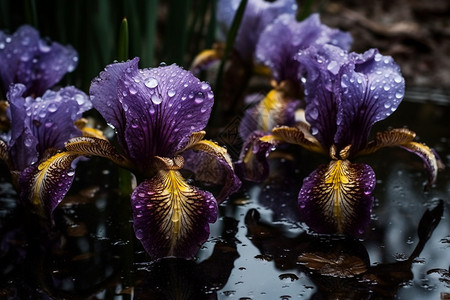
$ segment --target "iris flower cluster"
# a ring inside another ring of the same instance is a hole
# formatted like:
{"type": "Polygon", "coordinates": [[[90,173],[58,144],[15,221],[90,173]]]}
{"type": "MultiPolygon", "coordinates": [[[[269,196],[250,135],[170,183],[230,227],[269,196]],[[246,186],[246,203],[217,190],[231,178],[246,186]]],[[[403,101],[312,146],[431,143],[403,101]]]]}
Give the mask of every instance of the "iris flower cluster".
{"type": "Polygon", "coordinates": [[[416,133],[404,128],[378,132],[373,140],[368,138],[373,125],[391,115],[397,108],[404,96],[405,82],[399,67],[391,57],[382,55],[374,48],[361,54],[348,51],[352,42],[350,34],[322,25],[317,14],[299,22],[292,15],[282,14],[261,33],[255,50],[257,59],[271,69],[273,89],[254,106],[246,111],[240,127],[240,135],[245,143],[235,169],[242,178],[252,181],[261,181],[269,175],[268,155],[282,144],[294,144],[329,157],[329,165],[321,165],[304,179],[298,197],[298,206],[303,220],[310,228],[319,233],[343,233],[357,236],[362,234],[369,224],[376,178],[373,169],[367,164],[350,162],[354,158],[375,152],[383,147],[400,147],[417,155],[422,159],[428,174],[427,188],[435,181],[438,170],[444,166],[434,151],[425,145],[414,141],[416,133]]]}
{"type": "MultiPolygon", "coordinates": [[[[27,94],[34,95],[40,92],[26,87],[41,86],[35,82],[37,78],[45,78],[48,71],[24,65],[19,68],[18,74],[32,72],[26,79],[19,76],[4,79],[10,79],[7,96],[8,102],[6,113],[12,126],[0,144],[1,157],[8,165],[23,203],[32,204],[34,210],[51,219],[53,212],[69,190],[73,180],[76,162],[80,157],[89,156],[105,157],[135,174],[139,184],[131,195],[135,234],[152,258],[171,256],[191,258],[209,236],[209,224],[216,221],[218,205],[239,188],[241,183],[234,173],[231,160],[225,149],[213,142],[203,139],[214,99],[210,86],[176,65],[172,65],[149,69],[138,69],[139,58],[135,58],[126,62],[110,64],[92,82],[88,96],[73,87],[66,87],[56,91],[47,89],[41,97],[23,96],[27,94]],[[98,130],[85,128],[86,122],[81,119],[81,113],[94,107],[116,131],[120,149],[116,149],[98,130]],[[208,186],[219,187],[216,195],[191,185],[180,173],[181,169],[191,171],[195,182],[208,186]]],[[[73,57],[60,58],[63,51],[51,51],[42,56],[42,47],[23,48],[19,51],[13,51],[19,45],[40,45],[45,42],[36,34],[32,35],[21,34],[25,30],[37,33],[33,28],[25,27],[10,37],[2,33],[0,59],[17,59],[12,54],[21,55],[26,52],[33,65],[49,64],[52,59],[74,61],[73,57]]],[[[46,46],[51,50],[53,43],[46,46]]]]}
{"type": "MultiPolygon", "coordinates": [[[[245,142],[239,160],[233,164],[225,148],[205,139],[205,130],[214,102],[214,95],[209,84],[201,81],[191,73],[176,65],[145,69],[138,68],[139,58],[110,64],[92,81],[88,95],[71,86],[58,89],[54,87],[66,73],[74,69],[79,58],[71,47],[41,39],[37,31],[29,26],[22,26],[11,36],[0,31],[0,76],[7,99],[2,105],[10,126],[1,126],[4,131],[0,144],[0,157],[9,168],[22,202],[50,219],[72,184],[76,163],[82,157],[97,156],[106,158],[135,174],[138,184],[131,196],[135,235],[152,258],[171,256],[192,258],[209,236],[209,225],[217,219],[218,205],[240,188],[241,182],[234,171],[243,179],[255,181],[265,178],[269,172],[267,155],[282,143],[291,143],[328,156],[331,162],[320,166],[305,178],[298,197],[298,206],[306,223],[318,233],[345,233],[359,236],[369,224],[375,184],[375,173],[368,164],[350,162],[356,157],[374,152],[384,147],[401,147],[421,157],[429,174],[428,186],[435,181],[441,162],[430,148],[414,141],[415,133],[406,129],[392,129],[378,134],[369,141],[371,126],[394,112],[403,98],[405,82],[399,67],[391,57],[382,55],[374,48],[361,54],[349,52],[352,41],[350,34],[323,25],[316,13],[299,23],[295,16],[297,8],[294,0],[280,0],[273,2],[249,1],[236,39],[235,50],[242,62],[263,65],[271,71],[273,89],[246,112],[240,127],[240,135],[245,142]],[[116,133],[118,144],[116,149],[99,130],[88,128],[81,114],[92,108],[96,109],[116,133]],[[197,185],[214,187],[215,194],[204,190],[197,185]],[[192,175],[191,180],[185,179],[183,170],[192,175]]],[[[218,18],[226,33],[240,1],[218,1],[218,18]]],[[[211,59],[211,51],[200,55],[194,66],[211,59]]]]}

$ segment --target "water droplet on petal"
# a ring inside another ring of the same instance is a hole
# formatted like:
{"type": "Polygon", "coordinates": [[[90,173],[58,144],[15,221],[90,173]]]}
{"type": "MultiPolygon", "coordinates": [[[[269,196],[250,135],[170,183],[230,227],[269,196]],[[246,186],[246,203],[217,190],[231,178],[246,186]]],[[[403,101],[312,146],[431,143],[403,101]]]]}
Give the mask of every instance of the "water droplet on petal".
{"type": "Polygon", "coordinates": [[[159,95],[155,94],[153,95],[152,95],[151,99],[153,103],[157,105],[161,103],[162,101],[162,99],[159,95]]]}
{"type": "Polygon", "coordinates": [[[167,93],[169,97],[173,97],[176,93],[175,90],[171,89],[169,89],[167,93]]]}
{"type": "Polygon", "coordinates": [[[397,99],[401,99],[404,95],[403,92],[396,92],[395,96],[397,99]]]}
{"type": "Polygon", "coordinates": [[[144,237],[143,234],[143,230],[141,229],[137,229],[135,232],[136,238],[141,239],[144,237]]]}
{"type": "Polygon", "coordinates": [[[309,116],[313,119],[317,119],[319,114],[318,110],[315,106],[309,113],[309,116]]]}
{"type": "Polygon", "coordinates": [[[47,106],[49,107],[47,108],[49,112],[55,112],[57,110],[57,106],[56,103],[51,103],[47,106]]]}
{"type": "Polygon", "coordinates": [[[154,88],[158,85],[158,81],[154,78],[152,77],[148,79],[145,83],[145,85],[149,88],[154,88]]]}
{"type": "Polygon", "coordinates": [[[199,104],[203,102],[205,97],[203,93],[202,92],[198,92],[195,96],[195,100],[194,98],[195,103],[198,103],[199,104]]]}

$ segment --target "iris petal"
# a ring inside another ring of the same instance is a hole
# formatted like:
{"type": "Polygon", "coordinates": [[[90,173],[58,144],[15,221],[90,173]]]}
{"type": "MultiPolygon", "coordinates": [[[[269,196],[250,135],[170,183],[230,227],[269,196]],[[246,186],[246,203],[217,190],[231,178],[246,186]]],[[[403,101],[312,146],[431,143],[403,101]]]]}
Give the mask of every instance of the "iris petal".
{"type": "Polygon", "coordinates": [[[264,98],[263,100],[253,107],[245,111],[245,113],[239,127],[239,133],[243,141],[253,132],[257,130],[265,132],[270,132],[276,125],[285,125],[290,126],[295,124],[295,110],[299,107],[300,102],[286,96],[284,92],[273,88],[264,98]]]}
{"type": "Polygon", "coordinates": [[[357,152],[366,146],[370,130],[373,124],[384,119],[393,113],[401,102],[404,94],[404,90],[405,82],[401,74],[400,67],[393,61],[392,57],[380,55],[376,49],[371,49],[362,54],[350,53],[351,63],[346,64],[341,70],[341,86],[337,117],[338,126],[334,141],[338,148],[351,144],[353,153],[357,152]]]}
{"type": "MultiPolygon", "coordinates": [[[[295,1],[291,0],[279,0],[274,2],[270,2],[262,0],[254,0],[247,3],[242,21],[237,34],[234,46],[243,60],[249,62],[252,60],[256,45],[263,29],[275,20],[277,16],[285,13],[295,15],[297,10],[297,5],[295,1]]],[[[225,37],[230,28],[235,14],[239,5],[240,1],[236,0],[220,0],[217,4],[217,19],[223,35],[225,37]]]]}
{"type": "Polygon", "coordinates": [[[299,61],[294,58],[298,51],[314,45],[327,44],[333,44],[347,50],[349,49],[352,42],[352,39],[349,33],[345,33],[337,29],[333,29],[321,24],[320,19],[318,14],[313,14],[301,22],[297,22],[295,14],[285,14],[280,16],[262,32],[256,50],[257,59],[271,68],[274,78],[279,82],[286,80],[297,81],[300,66],[299,61]]]}
{"type": "Polygon", "coordinates": [[[38,164],[35,164],[25,169],[20,175],[21,197],[22,201],[28,201],[35,205],[38,209],[43,208],[43,213],[51,217],[54,210],[63,199],[72,184],[76,160],[82,156],[87,156],[91,155],[109,158],[117,164],[124,167],[129,167],[129,162],[117,152],[107,140],[88,137],[79,137],[69,140],[66,144],[65,151],[54,154],[47,159],[38,164]]]}
{"type": "Polygon", "coordinates": [[[106,120],[116,128],[119,141],[126,154],[134,163],[143,174],[153,165],[153,156],[161,156],[172,157],[178,151],[185,147],[192,133],[202,130],[206,125],[213,105],[214,97],[209,84],[202,82],[189,72],[175,65],[166,66],[150,69],[138,70],[138,57],[133,60],[125,63],[118,63],[110,65],[92,83],[90,91],[94,98],[92,102],[106,120]]]}
{"type": "Polygon", "coordinates": [[[65,152],[61,152],[52,156],[42,163],[33,165],[24,170],[20,175],[19,182],[21,187],[20,196],[21,200],[26,204],[26,200],[32,203],[37,211],[44,216],[51,216],[54,210],[62,200],[72,184],[74,176],[74,169],[72,165],[73,161],[79,156],[75,154],[65,152]]]}
{"type": "Polygon", "coordinates": [[[254,182],[262,182],[269,174],[269,165],[267,158],[270,152],[273,151],[280,141],[273,136],[260,131],[256,131],[251,135],[246,140],[241,151],[239,159],[235,164],[236,173],[242,179],[254,182]]]}
{"type": "Polygon", "coordinates": [[[309,126],[305,123],[299,123],[298,127],[293,127],[281,126],[273,129],[272,132],[274,136],[284,142],[295,144],[299,145],[308,150],[326,155],[329,154],[321,145],[316,138],[309,133],[309,126]]]}
{"type": "Polygon", "coordinates": [[[345,233],[356,236],[362,234],[368,225],[370,219],[370,215],[373,199],[372,192],[375,186],[375,175],[370,166],[363,164],[353,164],[346,160],[332,160],[329,165],[322,165],[312,173],[305,179],[299,195],[299,203],[300,211],[307,225],[311,227],[314,231],[321,233],[345,233]]]}
{"type": "Polygon", "coordinates": [[[15,83],[23,83],[26,87],[25,96],[35,95],[40,96],[48,89],[60,81],[65,74],[74,70],[78,61],[78,57],[76,51],[70,46],[63,46],[55,42],[50,42],[40,38],[38,31],[29,25],[22,25],[12,36],[8,36],[0,31],[0,44],[5,45],[0,50],[0,78],[3,82],[3,87],[6,92],[10,84],[15,83]]]}
{"type": "Polygon", "coordinates": [[[159,172],[155,177],[140,184],[134,191],[131,197],[135,234],[151,257],[155,259],[168,256],[174,256],[188,258],[192,258],[209,236],[209,223],[215,222],[217,215],[217,204],[213,196],[209,193],[188,185],[179,172],[175,169],[159,170],[159,172]]]}
{"type": "Polygon", "coordinates": [[[185,159],[184,168],[193,172],[196,180],[209,185],[223,186],[216,197],[217,202],[220,203],[224,200],[231,194],[237,191],[241,185],[241,182],[235,174],[231,159],[226,150],[226,149],[210,141],[202,140],[192,145],[182,154],[185,159]]]}
{"type": "Polygon", "coordinates": [[[399,129],[393,129],[382,132],[378,132],[375,139],[369,142],[368,147],[357,153],[362,155],[365,154],[372,153],[384,147],[392,147],[397,146],[415,154],[420,157],[423,161],[428,174],[428,181],[425,188],[429,188],[435,181],[437,177],[438,170],[444,168],[444,165],[436,153],[432,149],[425,145],[414,141],[416,135],[414,132],[404,128],[399,129]]]}

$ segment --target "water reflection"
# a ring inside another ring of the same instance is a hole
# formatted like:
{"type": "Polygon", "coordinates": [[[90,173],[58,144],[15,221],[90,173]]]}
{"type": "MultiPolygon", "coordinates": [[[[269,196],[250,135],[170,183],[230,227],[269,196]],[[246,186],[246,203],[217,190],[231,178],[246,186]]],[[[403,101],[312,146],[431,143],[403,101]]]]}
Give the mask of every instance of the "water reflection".
{"type": "Polygon", "coordinates": [[[270,222],[261,221],[259,212],[254,209],[249,210],[245,218],[245,222],[248,232],[248,238],[259,250],[262,256],[268,260],[272,260],[278,270],[288,270],[297,269],[306,274],[316,284],[317,290],[311,299],[371,299],[379,297],[387,298],[394,297],[401,286],[413,278],[413,274],[411,270],[412,265],[423,249],[426,243],[439,223],[443,214],[443,201],[441,200],[437,206],[432,209],[425,211],[417,228],[417,233],[419,240],[418,244],[409,257],[402,261],[391,263],[382,263],[371,266],[368,252],[362,243],[356,239],[344,236],[325,236],[302,233],[294,237],[287,236],[284,230],[270,222]]]}

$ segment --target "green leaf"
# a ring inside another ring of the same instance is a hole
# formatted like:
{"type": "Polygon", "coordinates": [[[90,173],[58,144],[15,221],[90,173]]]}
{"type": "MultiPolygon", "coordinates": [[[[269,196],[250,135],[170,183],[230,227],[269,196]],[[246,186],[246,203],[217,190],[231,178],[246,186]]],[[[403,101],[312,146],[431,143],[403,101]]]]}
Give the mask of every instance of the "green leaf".
{"type": "Polygon", "coordinates": [[[121,23],[120,30],[119,29],[118,50],[118,61],[126,61],[129,57],[129,39],[128,22],[126,17],[124,17],[121,23]]]}

